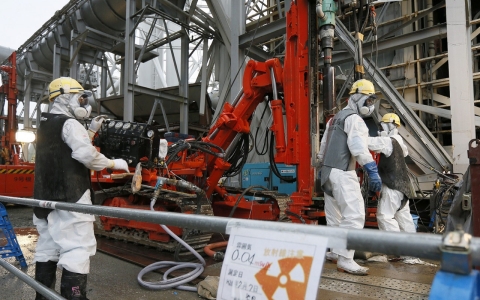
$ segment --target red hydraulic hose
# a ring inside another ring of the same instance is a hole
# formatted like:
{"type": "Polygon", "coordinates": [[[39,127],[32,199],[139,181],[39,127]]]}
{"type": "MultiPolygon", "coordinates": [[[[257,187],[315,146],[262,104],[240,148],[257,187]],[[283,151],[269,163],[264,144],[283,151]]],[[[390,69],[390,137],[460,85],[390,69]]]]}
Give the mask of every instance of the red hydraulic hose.
{"type": "Polygon", "coordinates": [[[204,247],[204,253],[211,257],[215,257],[216,252],[211,249],[219,248],[228,246],[228,241],[224,241],[220,242],[209,244],[204,247]]]}

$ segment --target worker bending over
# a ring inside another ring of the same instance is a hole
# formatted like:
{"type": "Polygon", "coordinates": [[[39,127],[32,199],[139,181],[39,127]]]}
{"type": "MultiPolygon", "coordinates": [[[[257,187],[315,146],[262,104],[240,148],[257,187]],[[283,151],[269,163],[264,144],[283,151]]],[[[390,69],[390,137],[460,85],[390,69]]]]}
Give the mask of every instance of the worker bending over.
{"type": "MultiPolygon", "coordinates": [[[[364,203],[357,175],[355,171],[355,162],[361,164],[369,176],[369,187],[374,192],[380,191],[382,185],[376,165],[368,149],[368,129],[363,118],[371,115],[374,111],[375,93],[374,86],[370,81],[362,79],[357,81],[353,84],[347,106],[333,117],[327,124],[322,140],[318,157],[322,166],[320,172],[321,185],[324,192],[327,226],[335,226],[352,229],[363,229],[365,220],[365,212],[364,203]]],[[[358,275],[367,275],[368,268],[360,266],[353,259],[355,250],[341,249],[332,249],[332,253],[327,253],[327,259],[337,260],[337,270],[358,275]]]]}
{"type": "Polygon", "coordinates": [[[409,177],[405,158],[408,154],[408,150],[402,138],[398,133],[398,127],[400,127],[400,118],[395,113],[387,113],[382,118],[380,124],[382,129],[379,133],[379,137],[369,137],[369,149],[381,154],[378,166],[379,174],[382,181],[382,190],[377,209],[376,215],[379,229],[384,231],[409,232],[417,232],[410,213],[409,200],[407,199],[414,197],[414,191],[409,177]]]}
{"type": "MultiPolygon", "coordinates": [[[[53,102],[50,113],[42,113],[40,124],[37,131],[37,142],[35,166],[34,199],[49,200],[91,205],[91,185],[89,169],[100,170],[107,168],[129,171],[126,161],[120,159],[110,160],[96,150],[92,144],[89,134],[82,124],[75,119],[84,119],[89,117],[91,110],[88,99],[90,94],[74,79],[66,77],[62,77],[52,81],[49,86],[49,100],[53,102]]],[[[86,299],[87,276],[90,264],[89,257],[94,255],[96,251],[96,241],[94,236],[93,223],[96,219],[93,215],[61,210],[57,210],[35,207],[34,211],[33,222],[36,226],[39,234],[34,261],[36,262],[35,279],[50,288],[55,289],[56,273],[57,265],[63,270],[61,280],[61,295],[68,299],[86,299]]],[[[102,118],[94,118],[89,128],[92,133],[96,132],[101,126],[102,118]]],[[[35,300],[47,299],[37,292],[35,300]]]]}

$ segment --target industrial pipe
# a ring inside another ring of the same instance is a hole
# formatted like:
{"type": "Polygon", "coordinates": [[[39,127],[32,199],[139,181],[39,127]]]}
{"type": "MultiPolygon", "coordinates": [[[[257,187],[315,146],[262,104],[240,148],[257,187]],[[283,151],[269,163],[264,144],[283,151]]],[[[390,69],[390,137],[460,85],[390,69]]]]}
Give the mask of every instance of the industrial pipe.
{"type": "Polygon", "coordinates": [[[335,99],[334,75],[334,67],[331,65],[333,52],[334,43],[335,15],[338,8],[334,0],[317,0],[316,9],[319,36],[318,37],[320,43],[321,51],[323,54],[323,78],[322,82],[323,90],[323,97],[324,129],[327,122],[333,114],[334,103],[335,99]]]}

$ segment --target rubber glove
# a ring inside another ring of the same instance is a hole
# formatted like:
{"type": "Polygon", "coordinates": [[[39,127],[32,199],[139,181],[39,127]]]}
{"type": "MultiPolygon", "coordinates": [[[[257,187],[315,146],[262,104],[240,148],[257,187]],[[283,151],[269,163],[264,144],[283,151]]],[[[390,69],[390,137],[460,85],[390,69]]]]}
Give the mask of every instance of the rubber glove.
{"type": "Polygon", "coordinates": [[[110,160],[109,164],[107,168],[109,168],[115,170],[123,170],[127,172],[125,173],[129,173],[128,165],[126,161],[122,159],[113,159],[115,160],[110,160]]]}
{"type": "Polygon", "coordinates": [[[97,131],[100,129],[102,124],[105,119],[105,116],[101,115],[98,116],[92,119],[91,123],[88,129],[88,133],[91,140],[92,140],[97,131]]]}
{"type": "Polygon", "coordinates": [[[375,162],[366,163],[363,167],[366,171],[368,175],[369,179],[369,190],[374,192],[378,192],[381,191],[382,183],[381,179],[378,173],[378,169],[376,164],[375,162]]]}

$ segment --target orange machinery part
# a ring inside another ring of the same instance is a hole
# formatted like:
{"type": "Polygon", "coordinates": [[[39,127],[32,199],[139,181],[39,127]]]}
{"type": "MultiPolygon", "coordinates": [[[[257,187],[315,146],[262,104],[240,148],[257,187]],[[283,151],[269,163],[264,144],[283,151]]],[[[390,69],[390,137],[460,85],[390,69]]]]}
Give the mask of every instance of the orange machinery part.
{"type": "Polygon", "coordinates": [[[209,244],[208,245],[204,247],[204,253],[209,256],[213,258],[216,252],[212,250],[218,248],[223,248],[227,247],[228,243],[228,241],[223,241],[221,242],[220,242],[209,244]]]}

